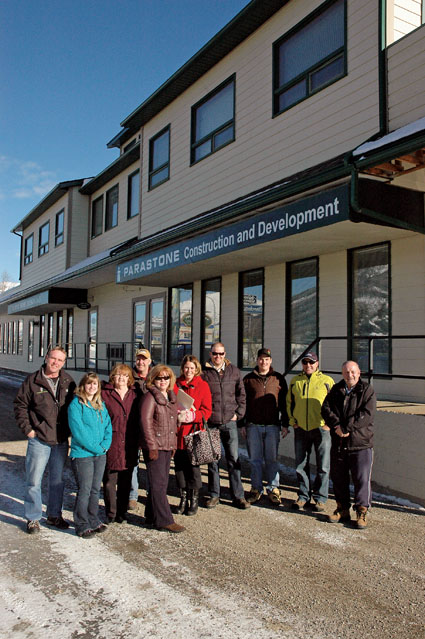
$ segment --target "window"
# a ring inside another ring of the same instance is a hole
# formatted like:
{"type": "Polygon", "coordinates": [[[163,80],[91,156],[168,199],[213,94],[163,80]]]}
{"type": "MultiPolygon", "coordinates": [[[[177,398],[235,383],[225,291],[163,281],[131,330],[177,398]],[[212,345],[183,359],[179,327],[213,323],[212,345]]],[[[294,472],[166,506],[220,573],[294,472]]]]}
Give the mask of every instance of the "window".
{"type": "Polygon", "coordinates": [[[92,206],[92,220],[91,237],[93,238],[101,234],[103,229],[103,195],[93,201],[92,206]]]}
{"type": "Polygon", "coordinates": [[[40,318],[39,327],[40,325],[39,332],[39,355],[40,357],[44,357],[45,351],[45,316],[41,314],[40,318]]]}
{"type": "Polygon", "coordinates": [[[8,322],[8,351],[7,349],[8,354],[12,353],[13,330],[13,322],[8,322]]]}
{"type": "Polygon", "coordinates": [[[318,258],[312,258],[307,260],[299,261],[287,264],[287,290],[286,294],[287,302],[287,333],[286,342],[289,346],[286,355],[287,368],[318,336],[318,305],[319,301],[318,292],[318,258]]]}
{"type": "Polygon", "coordinates": [[[149,190],[168,180],[170,171],[170,127],[168,126],[156,136],[150,140],[149,147],[149,190]]]}
{"type": "Polygon", "coordinates": [[[24,242],[24,265],[26,265],[32,262],[33,260],[33,243],[34,237],[32,233],[31,235],[26,238],[24,242]]]}
{"type": "Polygon", "coordinates": [[[54,344],[53,343],[53,313],[49,313],[47,317],[48,317],[47,324],[47,350],[50,350],[54,344]]]}
{"type": "MultiPolygon", "coordinates": [[[[391,336],[390,315],[390,247],[388,243],[352,250],[349,254],[349,265],[351,306],[349,316],[349,328],[352,339],[350,357],[357,361],[361,369],[366,372],[369,368],[368,345],[368,339],[354,339],[358,336],[391,336]]],[[[373,361],[373,369],[375,373],[390,373],[390,339],[376,339],[373,345],[374,354],[373,361]]]]}
{"type": "Polygon", "coordinates": [[[15,321],[11,323],[12,329],[12,354],[17,354],[18,352],[18,322],[15,321]]]}
{"type": "Polygon", "coordinates": [[[55,343],[62,346],[63,344],[63,311],[59,311],[57,312],[56,331],[56,338],[55,343]]]}
{"type": "Polygon", "coordinates": [[[133,333],[134,350],[143,345],[150,351],[153,364],[164,361],[164,329],[165,331],[164,319],[165,297],[162,295],[156,295],[142,298],[134,303],[134,320],[133,324],[134,328],[133,333]]]}
{"type": "Polygon", "coordinates": [[[105,231],[107,231],[114,227],[118,225],[118,184],[110,189],[106,193],[105,220],[105,231]]]}
{"type": "Polygon", "coordinates": [[[241,368],[253,368],[256,364],[257,356],[257,352],[263,345],[263,321],[264,307],[263,303],[264,295],[264,273],[263,269],[259,269],[240,274],[239,291],[239,307],[241,331],[239,333],[239,360],[241,368]]]}
{"type": "Polygon", "coordinates": [[[169,364],[179,366],[184,355],[192,353],[192,284],[179,287],[171,288],[170,293],[169,338],[169,347],[168,360],[169,364]]]}
{"type": "Polygon", "coordinates": [[[39,247],[38,251],[39,257],[47,253],[49,249],[49,238],[50,226],[50,222],[48,222],[39,228],[39,247]]]}
{"type": "Polygon", "coordinates": [[[3,353],[3,341],[4,325],[2,324],[0,324],[0,354],[3,353]]]}
{"type": "Polygon", "coordinates": [[[191,162],[195,163],[226,145],[234,141],[235,137],[235,78],[232,77],[192,108],[191,162]]]}
{"type": "Polygon", "coordinates": [[[34,321],[30,319],[28,327],[28,361],[31,362],[33,361],[34,345],[34,321]]]}
{"type": "Polygon", "coordinates": [[[274,116],[289,108],[344,76],[346,72],[346,35],[345,0],[337,0],[314,12],[299,25],[274,44],[274,116]]]}
{"type": "Polygon", "coordinates": [[[19,355],[23,355],[23,336],[24,324],[23,320],[18,320],[17,325],[18,332],[17,333],[17,354],[19,355]]]}
{"type": "Polygon", "coordinates": [[[69,309],[67,313],[67,318],[66,341],[66,346],[68,358],[73,356],[73,322],[74,318],[72,309],[69,309]]]}
{"type": "Polygon", "coordinates": [[[55,227],[55,246],[58,246],[64,242],[64,209],[56,214],[55,227]]]}
{"type": "Polygon", "coordinates": [[[137,171],[128,176],[128,191],[127,214],[127,218],[129,219],[139,214],[139,195],[140,177],[140,173],[138,169],[137,171]]]}
{"type": "Polygon", "coordinates": [[[221,303],[221,278],[206,280],[202,282],[201,315],[201,351],[202,364],[209,360],[209,353],[212,345],[220,340],[221,325],[220,321],[221,303]]]}

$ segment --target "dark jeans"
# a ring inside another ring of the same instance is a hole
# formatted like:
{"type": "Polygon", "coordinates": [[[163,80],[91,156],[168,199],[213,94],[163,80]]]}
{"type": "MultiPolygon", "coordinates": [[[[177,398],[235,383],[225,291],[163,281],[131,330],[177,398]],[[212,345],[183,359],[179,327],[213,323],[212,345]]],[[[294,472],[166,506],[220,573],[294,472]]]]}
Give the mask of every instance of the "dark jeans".
{"type": "Polygon", "coordinates": [[[363,506],[369,508],[371,500],[371,477],[373,461],[373,449],[371,448],[355,451],[350,451],[340,448],[340,442],[335,441],[332,446],[331,453],[331,477],[336,501],[340,504],[343,509],[349,509],[351,501],[350,496],[350,471],[354,487],[354,499],[355,507],[363,506]]]}
{"type": "Polygon", "coordinates": [[[98,516],[99,504],[99,493],[106,462],[106,454],[101,456],[78,458],[71,458],[71,464],[78,489],[74,509],[74,522],[77,535],[81,535],[85,531],[99,527],[101,523],[98,516]]]}
{"type": "Polygon", "coordinates": [[[166,451],[158,450],[158,460],[149,460],[149,455],[147,450],[143,450],[143,454],[146,467],[149,484],[149,494],[148,492],[145,513],[146,523],[150,523],[159,528],[172,524],[174,521],[168,501],[167,494],[171,457],[171,451],[166,451]]]}
{"type": "Polygon", "coordinates": [[[317,502],[324,504],[328,498],[330,460],[331,438],[330,431],[320,427],[307,431],[299,427],[294,429],[295,443],[295,455],[296,469],[299,485],[298,498],[309,503],[311,496],[317,502]],[[310,474],[310,456],[314,446],[316,458],[316,476],[313,486],[311,485],[310,474]]]}
{"type": "Polygon", "coordinates": [[[104,474],[103,481],[105,508],[107,517],[114,518],[117,516],[124,516],[128,509],[128,506],[133,468],[118,471],[106,469],[104,474]]]}
{"type": "MultiPolygon", "coordinates": [[[[230,489],[232,499],[240,499],[244,498],[244,492],[241,480],[241,467],[239,459],[238,438],[238,431],[236,421],[231,421],[220,426],[220,436],[225,455],[229,477],[230,489]]],[[[219,497],[220,491],[219,462],[213,462],[208,465],[208,486],[210,497],[219,497]]]]}
{"type": "Polygon", "coordinates": [[[175,473],[177,485],[180,489],[199,490],[202,486],[200,466],[195,466],[191,464],[190,458],[186,450],[177,449],[174,458],[175,473]]]}

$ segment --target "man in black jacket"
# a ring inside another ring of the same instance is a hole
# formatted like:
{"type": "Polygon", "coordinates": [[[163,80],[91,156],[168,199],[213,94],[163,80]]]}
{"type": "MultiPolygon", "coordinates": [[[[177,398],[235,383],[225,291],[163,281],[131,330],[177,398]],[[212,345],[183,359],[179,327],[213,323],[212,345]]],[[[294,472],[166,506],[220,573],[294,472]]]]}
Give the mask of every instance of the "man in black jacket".
{"type": "MultiPolygon", "coordinates": [[[[245,416],[246,399],[244,386],[239,369],[227,359],[223,343],[217,342],[211,347],[210,360],[206,365],[202,377],[209,385],[212,397],[212,414],[208,422],[210,427],[219,428],[221,440],[224,448],[229,476],[230,490],[234,506],[243,509],[249,508],[250,504],[245,500],[241,477],[241,467],[239,458],[238,435],[237,422],[245,416]]],[[[208,465],[208,485],[210,497],[205,504],[207,508],[213,508],[219,503],[220,487],[219,466],[217,461],[208,465]]]]}
{"type": "Polygon", "coordinates": [[[357,512],[357,528],[364,529],[367,525],[366,516],[370,506],[371,490],[371,474],[373,459],[373,422],[376,409],[376,397],[373,387],[360,379],[360,367],[353,361],[348,361],[343,364],[342,371],[343,379],[331,389],[322,406],[322,415],[326,423],[331,429],[332,444],[331,453],[331,475],[337,507],[333,515],[327,517],[331,523],[350,521],[350,503],[349,476],[351,472],[354,489],[354,507],[357,512]]]}
{"type": "Polygon", "coordinates": [[[39,521],[42,515],[41,483],[47,465],[49,469],[49,496],[47,510],[47,523],[61,529],[68,528],[69,524],[63,519],[61,514],[64,488],[63,471],[68,451],[68,437],[70,433],[68,425],[67,408],[73,397],[75,383],[70,375],[61,370],[66,360],[66,352],[61,346],[56,346],[48,352],[43,366],[37,371],[29,375],[22,384],[14,401],[14,411],[17,424],[28,440],[26,459],[26,489],[24,505],[28,533],[36,533],[40,531],[39,521]]]}

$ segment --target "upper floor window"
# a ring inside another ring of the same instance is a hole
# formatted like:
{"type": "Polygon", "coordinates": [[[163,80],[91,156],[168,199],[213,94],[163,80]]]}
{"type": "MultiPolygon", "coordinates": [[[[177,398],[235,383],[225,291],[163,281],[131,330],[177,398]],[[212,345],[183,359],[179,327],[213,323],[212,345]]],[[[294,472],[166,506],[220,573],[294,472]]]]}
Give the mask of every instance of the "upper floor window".
{"type": "Polygon", "coordinates": [[[105,221],[105,231],[106,231],[118,225],[118,185],[116,185],[110,189],[106,193],[105,221]]]}
{"type": "Polygon", "coordinates": [[[274,44],[274,116],[289,108],[344,76],[346,72],[346,33],[345,0],[328,3],[311,14],[300,24],[274,44]]]}
{"type": "Polygon", "coordinates": [[[24,244],[24,265],[26,265],[32,262],[33,260],[33,241],[34,237],[32,233],[31,235],[26,238],[24,244]]]}
{"type": "Polygon", "coordinates": [[[64,210],[62,210],[56,214],[55,227],[55,246],[57,246],[63,243],[64,239],[64,210]]]}
{"type": "Polygon", "coordinates": [[[149,141],[149,190],[169,179],[170,169],[170,127],[168,126],[149,141]]]}
{"type": "Polygon", "coordinates": [[[195,163],[226,145],[234,141],[235,137],[235,76],[221,85],[192,108],[191,162],[195,163]]]}
{"type": "Polygon", "coordinates": [[[139,195],[140,177],[140,173],[138,169],[137,171],[128,176],[128,193],[127,214],[127,218],[129,219],[135,216],[139,213],[139,195]]]}
{"type": "Polygon", "coordinates": [[[93,201],[92,206],[92,214],[91,237],[93,238],[101,234],[103,227],[103,195],[93,201]]]}
{"type": "Polygon", "coordinates": [[[49,248],[49,241],[50,221],[40,227],[39,232],[39,247],[38,252],[39,256],[41,256],[48,252],[49,248]]]}

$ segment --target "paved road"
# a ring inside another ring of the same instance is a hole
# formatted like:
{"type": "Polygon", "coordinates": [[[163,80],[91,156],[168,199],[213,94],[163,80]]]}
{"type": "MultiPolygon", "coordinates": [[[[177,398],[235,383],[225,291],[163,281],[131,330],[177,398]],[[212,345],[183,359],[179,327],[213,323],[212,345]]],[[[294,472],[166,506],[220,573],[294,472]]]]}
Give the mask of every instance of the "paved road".
{"type": "MultiPolygon", "coordinates": [[[[201,509],[196,517],[178,517],[187,527],[185,534],[173,536],[143,527],[143,503],[126,524],[113,524],[104,535],[88,540],[77,539],[72,528],[64,532],[43,527],[40,536],[29,536],[23,531],[23,477],[25,445],[13,422],[11,401],[17,389],[17,380],[0,377],[0,409],[2,417],[0,432],[0,637],[42,639],[60,636],[64,639],[158,638],[189,639],[244,639],[251,636],[260,639],[340,639],[358,637],[413,639],[424,638],[424,508],[375,500],[369,529],[360,532],[349,526],[326,524],[322,515],[292,512],[289,506],[295,494],[292,475],[282,472],[283,506],[276,510],[263,503],[244,512],[231,508],[226,493],[222,503],[212,511],[201,509]]],[[[69,468],[66,477],[66,515],[71,521],[75,486],[69,468]]],[[[170,480],[170,502],[177,504],[174,481],[170,480]]],[[[334,509],[334,501],[328,502],[328,513],[334,509]]]]}

